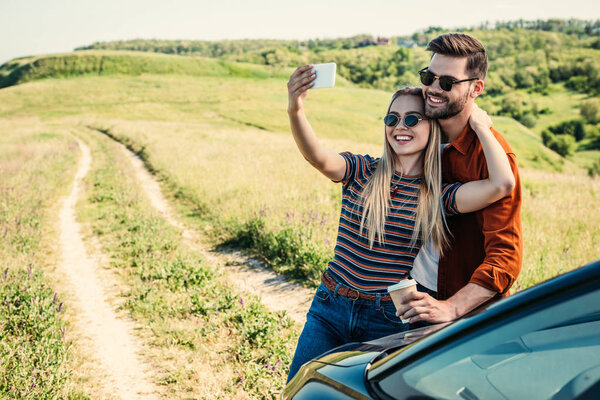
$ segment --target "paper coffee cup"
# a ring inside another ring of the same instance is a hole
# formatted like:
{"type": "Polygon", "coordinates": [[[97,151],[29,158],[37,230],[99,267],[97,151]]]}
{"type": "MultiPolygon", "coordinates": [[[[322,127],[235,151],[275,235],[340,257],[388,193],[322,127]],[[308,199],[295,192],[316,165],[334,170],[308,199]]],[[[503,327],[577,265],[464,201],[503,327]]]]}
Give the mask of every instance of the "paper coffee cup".
{"type": "MultiPolygon", "coordinates": [[[[402,305],[401,300],[403,296],[410,292],[416,291],[416,287],[417,283],[415,279],[405,279],[396,284],[388,287],[387,290],[390,295],[394,305],[398,309],[402,305]]],[[[408,323],[408,320],[401,319],[402,323],[408,323]]]]}

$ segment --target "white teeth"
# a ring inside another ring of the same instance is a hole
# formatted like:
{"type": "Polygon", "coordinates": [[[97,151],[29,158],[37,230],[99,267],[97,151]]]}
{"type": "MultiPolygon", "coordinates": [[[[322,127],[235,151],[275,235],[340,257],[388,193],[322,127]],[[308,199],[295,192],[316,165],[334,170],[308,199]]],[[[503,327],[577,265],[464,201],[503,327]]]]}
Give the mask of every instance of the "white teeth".
{"type": "Polygon", "coordinates": [[[412,137],[405,135],[396,135],[395,138],[398,141],[407,141],[412,139],[412,137]]]}
{"type": "Polygon", "coordinates": [[[444,101],[441,99],[435,98],[431,96],[429,98],[432,102],[437,103],[441,103],[444,101]]]}

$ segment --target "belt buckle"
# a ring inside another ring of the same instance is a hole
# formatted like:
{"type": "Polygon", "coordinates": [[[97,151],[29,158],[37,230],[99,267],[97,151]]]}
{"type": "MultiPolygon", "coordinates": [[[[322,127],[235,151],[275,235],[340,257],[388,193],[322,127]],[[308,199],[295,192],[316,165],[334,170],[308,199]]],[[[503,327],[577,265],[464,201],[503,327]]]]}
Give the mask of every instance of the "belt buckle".
{"type": "Polygon", "coordinates": [[[359,299],[360,297],[360,292],[358,290],[354,289],[349,289],[357,294],[356,295],[356,296],[357,297],[353,298],[349,296],[348,297],[350,300],[355,301],[359,299]]]}

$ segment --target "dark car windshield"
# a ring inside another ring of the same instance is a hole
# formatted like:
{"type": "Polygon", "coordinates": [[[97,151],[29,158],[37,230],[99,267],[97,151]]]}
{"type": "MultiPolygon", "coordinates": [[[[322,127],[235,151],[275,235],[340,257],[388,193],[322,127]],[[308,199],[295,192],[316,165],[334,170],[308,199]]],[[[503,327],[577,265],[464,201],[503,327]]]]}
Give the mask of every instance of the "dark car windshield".
{"type": "Polygon", "coordinates": [[[600,380],[600,289],[596,288],[585,293],[576,293],[547,307],[538,307],[522,313],[508,321],[503,321],[462,339],[395,372],[378,382],[378,387],[393,398],[402,398],[407,386],[427,396],[448,399],[556,399],[577,397],[577,391],[586,390],[585,381],[589,385],[600,380]]]}

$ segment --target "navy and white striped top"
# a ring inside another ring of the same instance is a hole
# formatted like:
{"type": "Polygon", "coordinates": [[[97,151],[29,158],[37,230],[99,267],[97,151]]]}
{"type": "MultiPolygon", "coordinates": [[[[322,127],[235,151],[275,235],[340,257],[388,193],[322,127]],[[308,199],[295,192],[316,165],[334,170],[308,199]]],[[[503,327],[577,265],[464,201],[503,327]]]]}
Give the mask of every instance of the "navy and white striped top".
{"type": "MultiPolygon", "coordinates": [[[[410,244],[415,223],[417,202],[421,180],[420,176],[402,176],[397,173],[393,174],[390,187],[391,203],[385,225],[384,242],[381,246],[376,237],[373,248],[369,249],[368,234],[365,227],[360,235],[360,224],[363,208],[359,203],[360,195],[369,178],[375,171],[379,159],[374,159],[368,155],[357,155],[347,152],[341,154],[346,161],[346,171],[343,180],[342,205],[334,259],[328,265],[328,271],[336,281],[354,288],[362,292],[377,293],[384,293],[387,287],[407,278],[422,242],[420,239],[413,248],[410,244]]],[[[461,183],[444,184],[442,190],[442,202],[447,215],[459,214],[455,207],[455,193],[461,183]]]]}

